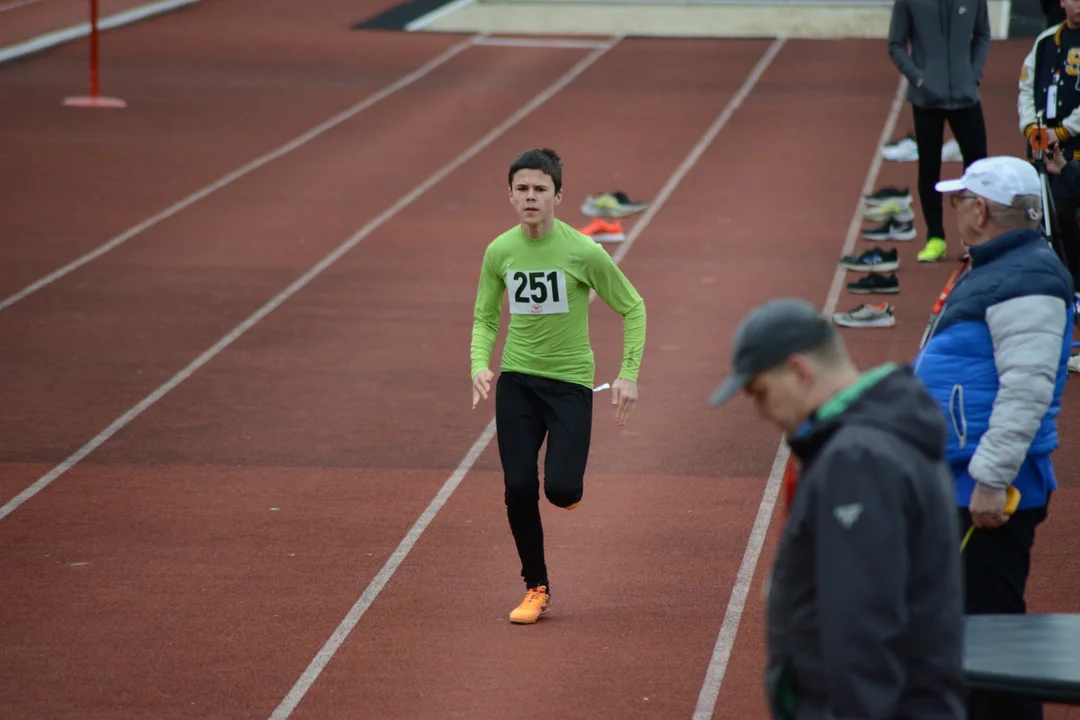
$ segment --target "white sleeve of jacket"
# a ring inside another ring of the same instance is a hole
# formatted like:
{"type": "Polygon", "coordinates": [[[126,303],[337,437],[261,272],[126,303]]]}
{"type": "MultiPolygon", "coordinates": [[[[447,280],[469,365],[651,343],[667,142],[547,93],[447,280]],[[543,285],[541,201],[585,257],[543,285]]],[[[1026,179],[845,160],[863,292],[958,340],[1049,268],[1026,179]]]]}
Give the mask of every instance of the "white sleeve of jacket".
{"type": "Polygon", "coordinates": [[[971,476],[980,484],[1003,490],[1013,482],[1052,400],[1067,325],[1067,305],[1063,299],[1045,295],[1034,295],[1015,298],[992,306],[986,311],[986,320],[992,338],[999,383],[988,425],[968,466],[971,476]]]}
{"type": "Polygon", "coordinates": [[[1020,132],[1026,136],[1028,128],[1036,123],[1037,118],[1034,98],[1035,60],[1036,53],[1041,37],[1035,42],[1023,62],[1020,72],[1018,87],[1019,91],[1017,104],[1018,110],[1020,132]]]}

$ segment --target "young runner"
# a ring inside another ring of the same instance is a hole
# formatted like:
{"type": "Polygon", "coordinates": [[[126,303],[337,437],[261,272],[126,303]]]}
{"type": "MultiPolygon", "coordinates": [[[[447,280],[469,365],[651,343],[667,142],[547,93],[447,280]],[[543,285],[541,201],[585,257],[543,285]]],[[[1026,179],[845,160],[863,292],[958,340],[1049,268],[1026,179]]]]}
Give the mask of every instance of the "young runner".
{"type": "Polygon", "coordinates": [[[494,374],[488,367],[500,324],[503,292],[508,294],[510,321],[495,392],[496,429],[504,477],[506,509],[527,591],[524,601],[509,614],[512,623],[534,623],[550,609],[551,589],[546,565],[539,502],[539,450],[546,437],[544,490],[546,498],[557,507],[572,509],[580,502],[591,437],[595,366],[588,325],[590,289],[624,318],[624,350],[620,371],[611,386],[616,423],[624,426],[638,401],[637,379],[644,347],[646,318],[644,301],[601,245],[554,217],[562,196],[562,161],[554,149],[528,149],[513,160],[508,174],[510,199],[520,223],[494,239],[484,253],[475,305],[471,347],[473,408],[489,395],[494,374]]]}

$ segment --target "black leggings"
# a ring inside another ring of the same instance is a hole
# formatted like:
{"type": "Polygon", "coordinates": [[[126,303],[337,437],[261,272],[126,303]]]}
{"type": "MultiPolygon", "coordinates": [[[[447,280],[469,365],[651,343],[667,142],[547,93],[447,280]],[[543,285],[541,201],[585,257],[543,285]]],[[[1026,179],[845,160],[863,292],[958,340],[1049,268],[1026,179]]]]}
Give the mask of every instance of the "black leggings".
{"type": "Polygon", "coordinates": [[[918,150],[918,187],[920,202],[927,229],[927,239],[936,237],[944,240],[946,236],[943,224],[943,198],[934,186],[941,180],[942,156],[945,123],[947,122],[960,148],[965,170],[972,162],[987,157],[987,139],[981,103],[965,108],[952,110],[928,109],[913,106],[913,114],[915,137],[918,150]]]}
{"type": "MultiPolygon", "coordinates": [[[[963,554],[965,614],[1023,614],[1027,611],[1025,592],[1030,568],[1030,560],[1037,527],[1047,516],[1047,507],[1018,510],[1005,525],[993,530],[975,529],[963,554]]],[[[974,691],[969,695],[968,720],[1043,720],[1043,703],[984,691],[974,691]]],[[[971,525],[971,515],[967,508],[959,508],[959,529],[964,533],[971,525]]]]}
{"type": "Polygon", "coordinates": [[[509,522],[521,563],[521,574],[528,589],[542,584],[550,588],[544,553],[544,539],[539,506],[539,452],[546,436],[547,440],[544,485],[545,497],[555,506],[567,509],[581,500],[591,438],[593,390],[581,385],[513,372],[502,372],[498,378],[495,399],[498,446],[504,474],[505,500],[509,522]]]}

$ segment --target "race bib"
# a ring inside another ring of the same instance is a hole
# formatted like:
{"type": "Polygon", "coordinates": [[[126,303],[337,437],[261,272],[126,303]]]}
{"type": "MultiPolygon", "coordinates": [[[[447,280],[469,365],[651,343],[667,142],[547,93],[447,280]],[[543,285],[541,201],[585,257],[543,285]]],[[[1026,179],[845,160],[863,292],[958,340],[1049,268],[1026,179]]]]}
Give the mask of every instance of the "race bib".
{"type": "Polygon", "coordinates": [[[569,309],[566,288],[566,277],[562,269],[529,271],[508,269],[506,276],[506,284],[509,296],[509,309],[512,314],[522,314],[539,315],[568,313],[569,309]]]}

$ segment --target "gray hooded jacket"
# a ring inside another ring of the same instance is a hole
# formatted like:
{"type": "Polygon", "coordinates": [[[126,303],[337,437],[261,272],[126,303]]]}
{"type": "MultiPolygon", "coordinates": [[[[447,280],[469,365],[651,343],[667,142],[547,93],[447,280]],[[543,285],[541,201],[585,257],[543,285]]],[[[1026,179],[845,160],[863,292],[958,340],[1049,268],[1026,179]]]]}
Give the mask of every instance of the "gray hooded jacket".
{"type": "Polygon", "coordinates": [[[888,51],[892,61],[909,82],[907,98],[914,106],[926,109],[958,109],[972,106],[980,102],[979,88],[991,41],[987,0],[895,0],[889,28],[888,51]]]}

